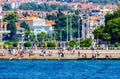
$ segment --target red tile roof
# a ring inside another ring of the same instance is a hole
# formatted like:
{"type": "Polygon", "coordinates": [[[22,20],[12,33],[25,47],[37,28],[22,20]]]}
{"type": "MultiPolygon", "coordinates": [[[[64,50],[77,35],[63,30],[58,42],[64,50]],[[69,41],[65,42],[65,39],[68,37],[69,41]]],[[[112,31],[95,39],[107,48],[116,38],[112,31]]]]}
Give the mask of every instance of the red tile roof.
{"type": "Polygon", "coordinates": [[[55,21],[49,20],[45,20],[45,24],[50,25],[54,25],[55,23],[55,21]]]}

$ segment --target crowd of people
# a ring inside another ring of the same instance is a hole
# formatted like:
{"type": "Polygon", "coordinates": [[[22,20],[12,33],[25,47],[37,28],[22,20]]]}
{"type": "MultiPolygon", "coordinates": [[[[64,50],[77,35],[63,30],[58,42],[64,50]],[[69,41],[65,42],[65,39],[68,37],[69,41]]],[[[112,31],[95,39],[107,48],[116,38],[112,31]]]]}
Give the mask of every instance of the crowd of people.
{"type": "MultiPolygon", "coordinates": [[[[73,48],[66,48],[68,49],[62,48],[58,49],[58,52],[56,53],[55,52],[51,50],[47,51],[48,50],[44,48],[40,49],[40,50],[39,54],[36,50],[36,48],[24,49],[17,48],[9,49],[5,49],[1,48],[0,51],[0,56],[4,56],[9,55],[11,58],[11,56],[15,56],[19,59],[21,59],[25,56],[27,55],[28,57],[35,56],[37,53],[37,55],[45,57],[46,56],[52,56],[53,54],[54,52],[54,54],[58,54],[58,58],[65,57],[65,55],[68,56],[64,53],[68,53],[66,54],[71,55],[77,54],[78,56],[78,58],[89,58],[93,59],[100,58],[98,57],[102,54],[100,52],[96,51],[92,48],[92,52],[93,52],[91,55],[91,56],[87,53],[81,53],[81,51],[79,50],[77,50],[73,48]]],[[[106,54],[104,58],[109,59],[113,58],[112,57],[109,53],[109,55],[106,54]]]]}

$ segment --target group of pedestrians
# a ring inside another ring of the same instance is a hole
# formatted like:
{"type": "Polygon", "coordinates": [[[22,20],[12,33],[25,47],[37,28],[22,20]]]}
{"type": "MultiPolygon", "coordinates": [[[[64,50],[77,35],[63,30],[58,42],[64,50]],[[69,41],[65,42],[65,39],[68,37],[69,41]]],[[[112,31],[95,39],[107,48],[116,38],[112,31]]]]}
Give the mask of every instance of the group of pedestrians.
{"type": "Polygon", "coordinates": [[[44,49],[42,49],[39,55],[40,56],[52,56],[52,51],[45,52],[47,51],[44,49]]]}

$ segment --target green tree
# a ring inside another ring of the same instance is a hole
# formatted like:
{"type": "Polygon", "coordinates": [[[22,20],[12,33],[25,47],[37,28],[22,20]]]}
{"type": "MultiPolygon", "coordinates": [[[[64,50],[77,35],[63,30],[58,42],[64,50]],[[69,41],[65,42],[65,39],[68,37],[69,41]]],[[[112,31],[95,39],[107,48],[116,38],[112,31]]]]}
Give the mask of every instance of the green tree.
{"type": "Polygon", "coordinates": [[[20,27],[24,28],[25,30],[25,40],[28,40],[28,37],[30,33],[30,29],[28,25],[28,23],[27,25],[25,21],[21,23],[20,22],[20,27]]]}
{"type": "Polygon", "coordinates": [[[51,35],[53,34],[46,34],[46,41],[50,41],[52,36],[51,35]]]}
{"type": "Polygon", "coordinates": [[[3,45],[3,48],[7,48],[5,47],[10,48],[12,47],[12,46],[10,41],[5,41],[3,45]]]}
{"type": "Polygon", "coordinates": [[[35,37],[34,33],[31,33],[30,31],[29,37],[30,41],[35,41],[35,37]]]}
{"type": "Polygon", "coordinates": [[[103,39],[106,40],[107,44],[109,44],[109,41],[111,38],[110,34],[106,33],[103,34],[103,39]]]}
{"type": "Polygon", "coordinates": [[[27,3],[22,3],[19,8],[23,10],[37,10],[38,9],[38,5],[35,3],[33,2],[29,3],[31,2],[27,3]]]}
{"type": "Polygon", "coordinates": [[[119,47],[120,45],[117,41],[114,45],[114,47],[119,47]]]}
{"type": "Polygon", "coordinates": [[[32,46],[31,42],[25,42],[24,45],[26,47],[31,47],[32,46]]]}
{"type": "Polygon", "coordinates": [[[11,4],[7,3],[6,3],[2,6],[3,10],[11,10],[12,8],[11,9],[11,4]]]}
{"type": "Polygon", "coordinates": [[[69,40],[69,45],[72,47],[76,46],[77,48],[77,41],[75,40],[71,40],[70,42],[69,40]]]}
{"type": "Polygon", "coordinates": [[[14,22],[18,21],[18,15],[14,13],[9,13],[4,16],[4,21],[8,22],[11,21],[16,21],[14,22]]]}
{"type": "Polygon", "coordinates": [[[56,47],[56,46],[55,42],[47,42],[47,47],[56,47]]]}
{"type": "Polygon", "coordinates": [[[5,41],[4,44],[11,45],[11,42],[9,41],[5,41]]]}
{"type": "Polygon", "coordinates": [[[118,0],[88,0],[88,2],[98,3],[103,4],[117,4],[118,2],[118,0]]]}
{"type": "MultiPolygon", "coordinates": [[[[11,21],[7,24],[7,30],[9,30],[10,31],[10,36],[7,37],[9,41],[10,40],[10,41],[17,41],[17,38],[16,37],[17,28],[16,28],[15,21],[11,21]]],[[[7,40],[7,39],[6,40],[7,40]]]]}
{"type": "Polygon", "coordinates": [[[104,26],[99,26],[93,31],[94,37],[96,40],[98,46],[99,39],[102,39],[102,36],[105,29],[104,26]]]}
{"type": "Polygon", "coordinates": [[[90,47],[92,44],[92,39],[88,38],[84,39],[83,38],[80,42],[80,47],[90,47]]]}
{"type": "Polygon", "coordinates": [[[46,35],[46,33],[42,31],[42,32],[37,35],[38,42],[39,41],[44,41],[44,39],[46,35]]]}
{"type": "Polygon", "coordinates": [[[20,27],[24,28],[26,30],[30,30],[29,25],[28,27],[28,23],[27,25],[25,21],[21,23],[20,22],[20,27]]]}

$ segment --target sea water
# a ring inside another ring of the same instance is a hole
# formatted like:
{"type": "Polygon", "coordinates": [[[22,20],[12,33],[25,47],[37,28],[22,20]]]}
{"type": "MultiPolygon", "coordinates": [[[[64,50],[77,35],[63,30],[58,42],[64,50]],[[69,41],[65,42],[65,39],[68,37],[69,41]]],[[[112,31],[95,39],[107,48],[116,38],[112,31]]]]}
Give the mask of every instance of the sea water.
{"type": "Polygon", "coordinates": [[[120,79],[120,60],[0,60],[0,79],[120,79]]]}

